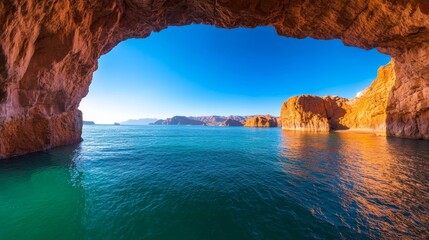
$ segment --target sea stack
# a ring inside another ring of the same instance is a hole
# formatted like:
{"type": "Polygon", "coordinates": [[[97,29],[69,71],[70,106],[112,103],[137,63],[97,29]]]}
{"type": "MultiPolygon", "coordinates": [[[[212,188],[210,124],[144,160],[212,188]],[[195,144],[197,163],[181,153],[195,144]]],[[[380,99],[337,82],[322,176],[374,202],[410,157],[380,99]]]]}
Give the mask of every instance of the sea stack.
{"type": "Polygon", "coordinates": [[[254,116],[247,119],[244,126],[247,127],[261,128],[278,127],[278,121],[276,117],[273,117],[269,115],[261,116],[263,115],[257,115],[259,116],[254,116]]]}

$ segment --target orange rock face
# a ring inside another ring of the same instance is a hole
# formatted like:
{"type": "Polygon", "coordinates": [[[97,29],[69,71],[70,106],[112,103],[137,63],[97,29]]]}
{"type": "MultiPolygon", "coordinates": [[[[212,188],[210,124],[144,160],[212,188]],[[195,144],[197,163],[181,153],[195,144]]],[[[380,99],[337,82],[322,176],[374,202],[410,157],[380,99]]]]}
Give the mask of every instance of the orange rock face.
{"type": "Polygon", "coordinates": [[[272,117],[272,116],[267,115],[265,116],[257,116],[251,117],[247,119],[244,125],[244,127],[254,127],[259,128],[274,127],[278,127],[278,122],[276,117],[272,117]]]}
{"type": "Polygon", "coordinates": [[[0,157],[6,157],[80,141],[80,114],[77,109],[81,100],[87,93],[99,57],[108,52],[120,42],[129,38],[144,38],[171,25],[177,26],[195,23],[202,23],[224,28],[266,26],[274,26],[279,35],[299,38],[310,37],[318,39],[341,39],[345,44],[367,49],[375,48],[391,56],[395,62],[394,70],[396,77],[387,102],[386,131],[388,135],[401,137],[429,139],[429,55],[429,5],[427,0],[394,1],[390,0],[318,0],[296,1],[270,0],[201,0],[153,1],[131,0],[39,0],[5,0],[0,3],[0,157]]]}
{"type": "Polygon", "coordinates": [[[341,119],[341,123],[348,128],[357,128],[370,129],[377,133],[384,134],[386,133],[387,107],[389,99],[389,95],[394,85],[395,80],[394,63],[392,62],[387,65],[379,69],[377,78],[368,88],[363,91],[361,96],[355,98],[348,102],[349,108],[345,116],[341,119]]]}
{"type": "Polygon", "coordinates": [[[18,155],[33,152],[35,149],[40,150],[45,150],[57,146],[65,145],[80,142],[81,140],[82,118],[82,114],[78,109],[74,112],[67,112],[48,118],[39,113],[34,114],[31,118],[14,119],[14,121],[10,121],[0,127],[1,134],[0,145],[0,152],[12,155],[18,155]]]}
{"type": "Polygon", "coordinates": [[[283,125],[283,129],[293,130],[316,131],[325,131],[347,129],[360,129],[369,130],[381,134],[386,134],[387,108],[390,93],[394,84],[396,78],[394,70],[394,63],[392,62],[387,65],[379,69],[377,79],[356,98],[349,100],[345,98],[335,97],[321,97],[305,95],[291,98],[283,104],[281,111],[281,118],[283,125]]]}
{"type": "Polygon", "coordinates": [[[343,128],[337,120],[344,115],[346,106],[347,99],[335,97],[320,97],[308,95],[304,95],[291,98],[282,105],[280,117],[282,122],[282,128],[287,130],[320,131],[328,131],[332,128],[336,128],[340,129],[343,128]]]}

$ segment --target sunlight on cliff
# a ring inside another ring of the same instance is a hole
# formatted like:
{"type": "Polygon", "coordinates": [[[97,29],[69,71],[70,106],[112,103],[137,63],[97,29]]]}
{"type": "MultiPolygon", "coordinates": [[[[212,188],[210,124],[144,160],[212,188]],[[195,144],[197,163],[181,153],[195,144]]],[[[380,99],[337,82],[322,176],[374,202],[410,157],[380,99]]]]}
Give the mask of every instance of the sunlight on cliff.
{"type": "Polygon", "coordinates": [[[367,51],[351,47],[345,47],[339,40],[323,41],[308,38],[301,40],[278,36],[272,27],[260,27],[253,29],[240,28],[227,30],[203,25],[190,25],[182,27],[170,27],[145,39],[124,41],[99,60],[99,69],[95,72],[88,96],[84,98],[80,106],[84,114],[84,119],[102,123],[110,123],[145,117],[164,118],[175,116],[228,115],[244,115],[267,114],[278,116],[281,104],[291,96],[303,94],[326,95],[337,95],[351,98],[359,91],[369,86],[376,76],[376,70],[379,66],[388,62],[390,58],[374,50],[367,51]]]}

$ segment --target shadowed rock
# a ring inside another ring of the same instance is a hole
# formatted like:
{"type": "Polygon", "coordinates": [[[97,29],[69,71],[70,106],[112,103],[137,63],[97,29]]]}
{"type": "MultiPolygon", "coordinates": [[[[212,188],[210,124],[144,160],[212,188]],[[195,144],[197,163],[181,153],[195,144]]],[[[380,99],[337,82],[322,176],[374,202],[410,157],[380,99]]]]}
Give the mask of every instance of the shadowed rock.
{"type": "Polygon", "coordinates": [[[243,123],[239,121],[232,119],[228,119],[226,120],[219,125],[222,126],[228,126],[232,127],[243,126],[243,123]]]}

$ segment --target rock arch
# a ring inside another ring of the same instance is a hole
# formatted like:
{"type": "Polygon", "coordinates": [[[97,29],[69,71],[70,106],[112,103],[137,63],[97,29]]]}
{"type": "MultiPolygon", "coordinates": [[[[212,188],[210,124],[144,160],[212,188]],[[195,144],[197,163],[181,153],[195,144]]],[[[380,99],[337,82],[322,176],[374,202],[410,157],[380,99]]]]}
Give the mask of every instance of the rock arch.
{"type": "Polygon", "coordinates": [[[82,117],[78,107],[80,101],[87,93],[99,57],[109,51],[118,43],[128,38],[144,38],[154,31],[159,31],[169,26],[202,23],[224,28],[265,26],[269,25],[275,27],[279,35],[298,38],[311,37],[319,39],[341,39],[345,44],[367,49],[375,48],[391,56],[395,64],[396,82],[390,93],[387,109],[387,134],[393,136],[429,139],[429,2],[425,0],[208,0],[46,0],[36,1],[2,0],[0,4],[0,157],[12,156],[77,142],[81,140],[82,117]]]}

